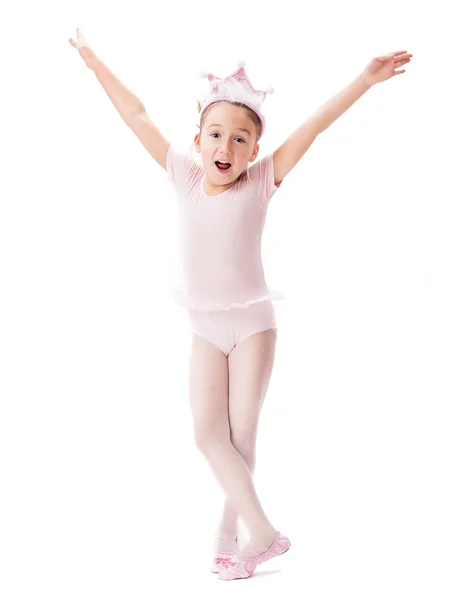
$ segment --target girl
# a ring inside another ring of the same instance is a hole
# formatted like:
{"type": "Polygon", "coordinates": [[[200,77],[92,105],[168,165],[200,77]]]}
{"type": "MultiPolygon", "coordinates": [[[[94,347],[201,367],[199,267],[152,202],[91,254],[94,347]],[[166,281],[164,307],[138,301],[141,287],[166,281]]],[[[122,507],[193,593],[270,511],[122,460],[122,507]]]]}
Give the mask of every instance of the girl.
{"type": "Polygon", "coordinates": [[[267,93],[254,89],[243,68],[245,64],[224,80],[203,72],[210,82],[210,92],[199,106],[200,126],[193,142],[195,150],[201,154],[203,166],[197,164],[188,153],[180,153],[166,140],[151,121],[142,102],[123,85],[97,57],[77,28],[78,39],[69,41],[93,71],[121,116],[149,152],[165,170],[176,191],[181,225],[183,269],[183,284],[177,292],[176,301],[188,310],[192,336],[189,376],[189,394],[194,426],[195,442],[208,461],[226,497],[216,536],[215,555],[212,570],[225,580],[249,577],[260,564],[290,549],[290,540],[271,524],[258,498],[252,477],[255,467],[258,422],[273,368],[277,333],[273,300],[283,299],[282,294],[267,287],[261,261],[261,237],[269,202],[284,178],[300,159],[320,132],[328,127],[371,87],[405,71],[396,69],[409,62],[412,55],[403,50],[374,58],[354,81],[315,112],[274,152],[256,161],[266,122],[260,107],[267,93]],[[249,544],[237,551],[237,522],[239,516],[249,530],[249,544]]]}

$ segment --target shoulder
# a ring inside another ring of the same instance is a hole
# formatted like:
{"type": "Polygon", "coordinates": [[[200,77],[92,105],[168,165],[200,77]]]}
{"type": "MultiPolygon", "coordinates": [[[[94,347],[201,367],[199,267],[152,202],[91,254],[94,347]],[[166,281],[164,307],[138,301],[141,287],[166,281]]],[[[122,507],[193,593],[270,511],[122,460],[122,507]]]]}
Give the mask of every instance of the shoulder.
{"type": "Polygon", "coordinates": [[[272,193],[278,189],[282,182],[276,179],[275,173],[274,156],[274,152],[270,152],[249,166],[250,180],[253,182],[267,194],[272,193]]]}
{"type": "Polygon", "coordinates": [[[199,172],[203,171],[203,167],[194,160],[191,146],[186,150],[179,149],[176,145],[171,144],[167,150],[166,161],[167,172],[169,181],[175,184],[186,181],[191,176],[197,175],[199,172]]]}

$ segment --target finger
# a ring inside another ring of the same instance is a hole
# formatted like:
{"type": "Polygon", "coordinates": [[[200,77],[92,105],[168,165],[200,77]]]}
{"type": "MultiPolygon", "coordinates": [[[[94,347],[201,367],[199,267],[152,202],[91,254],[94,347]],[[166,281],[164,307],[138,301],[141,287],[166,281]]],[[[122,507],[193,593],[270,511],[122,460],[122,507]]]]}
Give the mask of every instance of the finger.
{"type": "Polygon", "coordinates": [[[77,49],[77,45],[75,41],[73,40],[71,39],[73,38],[69,38],[69,41],[71,45],[77,49]]]}
{"type": "Polygon", "coordinates": [[[82,46],[86,46],[88,45],[84,35],[80,29],[79,32],[79,42],[82,46]]]}
{"type": "Polygon", "coordinates": [[[394,60],[398,61],[402,61],[403,60],[408,59],[413,56],[413,55],[409,53],[405,53],[405,54],[394,57],[394,60]]]}
{"type": "Polygon", "coordinates": [[[404,53],[407,51],[401,51],[397,52],[394,52],[383,55],[377,57],[375,58],[381,62],[385,62],[389,60],[398,56],[399,54],[404,53]]]}
{"type": "Polygon", "coordinates": [[[404,52],[406,51],[400,51],[398,52],[392,52],[376,57],[378,59],[376,60],[385,61],[396,56],[400,53],[404,52]]]}
{"type": "Polygon", "coordinates": [[[398,75],[404,73],[405,71],[405,69],[397,71],[394,71],[394,75],[398,75]]]}

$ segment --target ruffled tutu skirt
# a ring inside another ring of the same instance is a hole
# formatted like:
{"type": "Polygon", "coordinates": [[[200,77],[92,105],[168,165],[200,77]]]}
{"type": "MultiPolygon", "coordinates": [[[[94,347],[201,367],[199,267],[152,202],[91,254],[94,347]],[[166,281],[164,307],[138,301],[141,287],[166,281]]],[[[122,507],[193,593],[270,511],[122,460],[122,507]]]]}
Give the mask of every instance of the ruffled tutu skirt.
{"type": "Polygon", "coordinates": [[[225,303],[221,302],[194,302],[187,299],[186,293],[181,289],[176,289],[174,293],[174,299],[175,303],[189,310],[212,311],[220,311],[241,308],[246,308],[253,304],[269,300],[273,300],[278,301],[287,299],[282,293],[274,289],[268,288],[268,293],[245,301],[235,302],[229,302],[225,303]]]}

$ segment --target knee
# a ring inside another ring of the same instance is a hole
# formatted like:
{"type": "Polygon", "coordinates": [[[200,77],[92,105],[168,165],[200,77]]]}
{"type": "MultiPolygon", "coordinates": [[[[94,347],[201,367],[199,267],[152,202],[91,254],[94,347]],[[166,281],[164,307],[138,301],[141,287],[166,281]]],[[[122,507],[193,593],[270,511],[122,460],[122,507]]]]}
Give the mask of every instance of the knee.
{"type": "Polygon", "coordinates": [[[236,436],[231,435],[231,442],[236,449],[241,455],[249,467],[250,471],[253,471],[255,466],[256,460],[256,441],[254,437],[250,437],[236,436]]]}
{"type": "Polygon", "coordinates": [[[224,445],[230,444],[229,436],[209,429],[210,428],[203,428],[201,429],[196,429],[194,433],[194,440],[196,446],[202,454],[209,455],[223,448],[224,445]]]}

